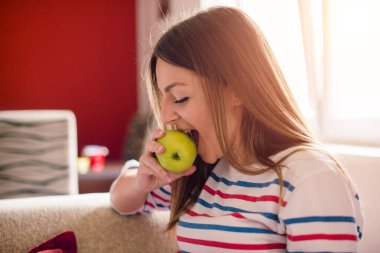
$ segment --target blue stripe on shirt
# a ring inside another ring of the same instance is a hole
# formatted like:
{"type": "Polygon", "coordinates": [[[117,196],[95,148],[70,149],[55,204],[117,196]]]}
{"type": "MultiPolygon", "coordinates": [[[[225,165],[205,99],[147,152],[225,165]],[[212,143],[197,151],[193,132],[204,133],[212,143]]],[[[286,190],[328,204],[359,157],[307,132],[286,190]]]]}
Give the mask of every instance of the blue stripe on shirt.
{"type": "Polygon", "coordinates": [[[287,225],[300,223],[319,222],[342,222],[355,223],[355,218],[350,216],[311,216],[307,217],[303,217],[297,218],[285,219],[284,222],[287,225]]]}
{"type": "MultiPolygon", "coordinates": [[[[263,183],[255,183],[244,181],[238,181],[234,182],[227,179],[223,177],[220,177],[213,172],[210,175],[215,181],[219,183],[220,182],[224,183],[224,184],[229,186],[234,185],[242,187],[261,188],[269,187],[270,185],[275,184],[280,185],[279,180],[280,179],[276,179],[272,181],[263,183]]],[[[284,187],[288,189],[288,190],[292,192],[295,188],[293,185],[286,181],[284,181],[284,187]]]]}
{"type": "Polygon", "coordinates": [[[157,207],[162,207],[160,208],[166,207],[164,205],[157,203],[156,202],[157,207]]]}
{"type": "Polygon", "coordinates": [[[276,234],[276,233],[270,230],[250,227],[244,227],[228,226],[222,225],[208,224],[192,223],[181,221],[179,221],[179,226],[187,228],[195,229],[214,230],[243,233],[249,233],[270,234],[276,234]]]}
{"type": "Polygon", "coordinates": [[[169,196],[171,196],[171,193],[166,190],[162,187],[158,188],[160,189],[160,191],[169,196]]]}
{"type": "Polygon", "coordinates": [[[267,218],[275,221],[279,223],[279,219],[277,215],[272,213],[264,212],[254,212],[241,209],[233,207],[227,206],[223,206],[217,203],[212,203],[212,204],[200,198],[198,198],[197,203],[198,203],[207,208],[215,208],[225,211],[236,213],[245,213],[258,214],[263,216],[267,218]]]}
{"type": "Polygon", "coordinates": [[[361,239],[362,238],[362,234],[360,226],[357,226],[357,228],[358,238],[361,239]]]}

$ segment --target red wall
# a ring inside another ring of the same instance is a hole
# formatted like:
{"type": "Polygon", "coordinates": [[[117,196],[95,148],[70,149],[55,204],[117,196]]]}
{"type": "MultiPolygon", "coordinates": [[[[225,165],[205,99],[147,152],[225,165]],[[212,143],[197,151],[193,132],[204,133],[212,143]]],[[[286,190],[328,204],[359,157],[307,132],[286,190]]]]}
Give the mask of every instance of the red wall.
{"type": "Polygon", "coordinates": [[[79,151],[85,144],[98,144],[107,146],[110,150],[109,159],[118,159],[121,155],[121,151],[127,126],[132,115],[137,110],[136,67],[135,0],[0,0],[0,110],[9,109],[68,109],[73,110],[77,118],[79,151]]]}

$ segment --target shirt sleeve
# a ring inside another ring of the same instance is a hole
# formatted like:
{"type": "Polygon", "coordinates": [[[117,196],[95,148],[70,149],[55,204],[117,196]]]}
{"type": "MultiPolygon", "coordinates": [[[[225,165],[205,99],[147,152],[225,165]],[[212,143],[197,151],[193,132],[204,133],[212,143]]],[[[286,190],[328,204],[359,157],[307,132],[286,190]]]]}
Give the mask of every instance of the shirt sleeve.
{"type": "Polygon", "coordinates": [[[169,210],[170,208],[171,191],[171,187],[169,184],[161,187],[149,193],[146,201],[145,202],[143,210],[145,212],[149,212],[152,210],[169,210]]]}
{"type": "Polygon", "coordinates": [[[165,185],[149,193],[145,202],[139,209],[133,212],[128,213],[124,213],[124,214],[129,215],[137,214],[148,213],[154,210],[162,210],[160,211],[170,210],[171,189],[171,185],[165,185]]]}
{"type": "Polygon", "coordinates": [[[284,227],[287,243],[287,252],[358,252],[358,242],[362,236],[363,222],[363,218],[358,195],[342,173],[336,169],[327,169],[325,170],[319,170],[303,179],[299,180],[294,189],[288,196],[286,204],[279,212],[279,221],[281,226],[284,227]]]}

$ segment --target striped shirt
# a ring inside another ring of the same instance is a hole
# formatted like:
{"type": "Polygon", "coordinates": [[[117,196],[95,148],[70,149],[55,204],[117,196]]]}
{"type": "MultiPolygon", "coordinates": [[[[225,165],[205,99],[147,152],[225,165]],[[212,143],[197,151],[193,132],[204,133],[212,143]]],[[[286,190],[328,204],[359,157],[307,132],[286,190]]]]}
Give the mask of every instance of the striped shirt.
{"type": "MultiPolygon", "coordinates": [[[[259,175],[249,175],[243,174],[233,168],[222,158],[215,167],[205,184],[195,205],[181,216],[176,229],[178,246],[181,252],[211,253],[218,252],[357,252],[363,228],[363,219],[358,195],[353,190],[335,164],[328,156],[316,151],[300,151],[292,155],[284,161],[285,168],[283,170],[284,185],[282,202],[278,202],[280,187],[277,174],[272,170],[259,175]]],[[[144,206],[138,211],[148,212],[154,209],[168,209],[170,205],[170,186],[166,185],[150,193],[144,206]]],[[[277,161],[293,148],[275,154],[271,159],[277,161]]],[[[256,164],[252,167],[259,168],[256,164]]]]}

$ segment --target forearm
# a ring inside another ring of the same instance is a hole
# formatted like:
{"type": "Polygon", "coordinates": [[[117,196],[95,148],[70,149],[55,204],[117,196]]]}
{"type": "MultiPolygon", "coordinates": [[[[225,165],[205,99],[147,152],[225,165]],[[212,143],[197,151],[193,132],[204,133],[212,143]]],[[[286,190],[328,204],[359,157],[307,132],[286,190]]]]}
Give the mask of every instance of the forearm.
{"type": "Polygon", "coordinates": [[[111,202],[113,207],[117,212],[122,213],[133,212],[140,208],[145,202],[147,197],[147,193],[140,190],[136,187],[136,176],[137,170],[133,169],[119,175],[119,177],[115,180],[110,189],[111,202]]]}

